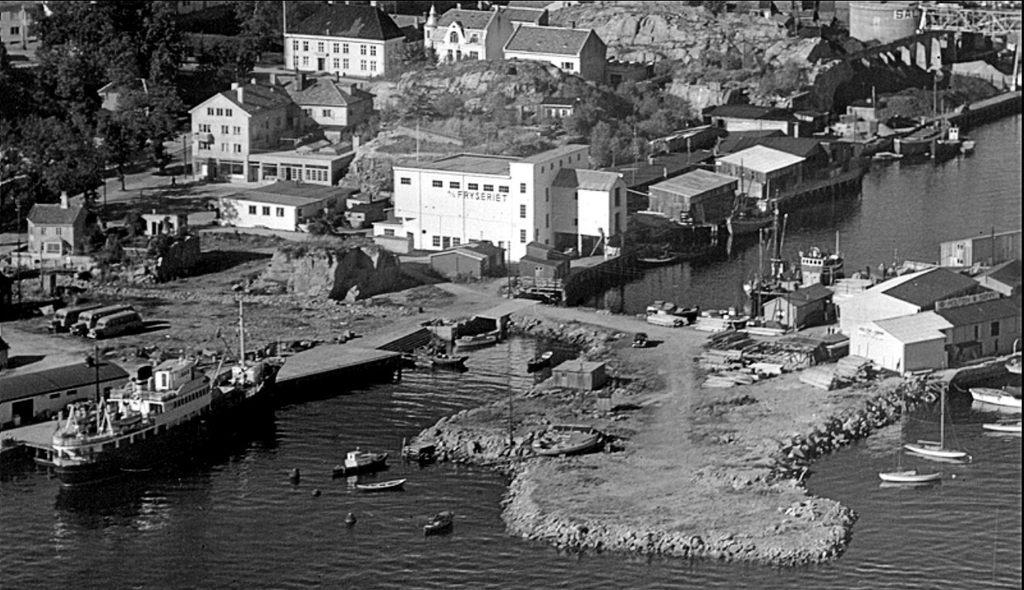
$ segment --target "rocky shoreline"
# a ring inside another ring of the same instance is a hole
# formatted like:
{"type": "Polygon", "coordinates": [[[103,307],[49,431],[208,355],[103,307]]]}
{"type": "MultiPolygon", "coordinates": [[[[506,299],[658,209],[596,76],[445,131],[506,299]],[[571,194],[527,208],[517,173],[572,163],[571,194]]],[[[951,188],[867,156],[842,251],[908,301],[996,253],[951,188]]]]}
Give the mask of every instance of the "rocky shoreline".
{"type": "MultiPolygon", "coordinates": [[[[924,381],[902,382],[897,387],[880,387],[862,406],[823,416],[810,430],[779,442],[767,468],[753,473],[727,467],[712,473],[693,474],[693,481],[724,494],[736,490],[791,499],[787,506],[777,508],[777,519],[752,535],[749,530],[730,530],[729,522],[712,527],[681,529],[630,523],[630,518],[594,518],[569,510],[547,510],[543,505],[543,484],[571,472],[615,468],[616,464],[629,460],[629,453],[608,452],[580,457],[534,459],[531,445],[535,432],[517,432],[511,444],[504,426],[505,405],[500,402],[443,418],[416,438],[436,444],[439,460],[474,464],[502,470],[510,479],[502,516],[510,533],[526,539],[542,541],[566,551],[605,551],[690,558],[743,561],[776,566],[791,566],[827,562],[841,555],[849,542],[856,514],[834,500],[810,496],[803,484],[814,460],[899,420],[903,406],[934,401],[935,394],[924,381]]],[[[618,338],[609,332],[584,324],[574,326],[531,318],[516,318],[514,333],[560,340],[581,346],[587,359],[612,357],[610,342],[618,338]]]]}

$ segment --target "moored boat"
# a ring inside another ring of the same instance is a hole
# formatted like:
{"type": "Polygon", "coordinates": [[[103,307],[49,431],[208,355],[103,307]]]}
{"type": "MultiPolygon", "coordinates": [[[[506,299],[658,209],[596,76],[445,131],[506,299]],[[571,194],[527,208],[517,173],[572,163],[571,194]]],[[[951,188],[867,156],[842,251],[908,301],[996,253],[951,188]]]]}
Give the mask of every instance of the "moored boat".
{"type": "Polygon", "coordinates": [[[377,453],[363,452],[358,449],[348,452],[344,464],[333,467],[333,475],[336,477],[347,477],[367,473],[371,473],[387,469],[387,463],[388,453],[377,453]]]}
{"type": "Polygon", "coordinates": [[[457,371],[466,371],[465,363],[469,357],[464,355],[455,356],[423,349],[418,349],[403,356],[403,360],[409,365],[419,368],[435,369],[457,371]]]}
{"type": "Polygon", "coordinates": [[[965,138],[961,139],[960,149],[961,153],[966,154],[973,153],[976,146],[976,141],[965,138]]]}
{"type": "Polygon", "coordinates": [[[661,253],[645,256],[641,256],[636,259],[639,265],[643,267],[651,267],[662,266],[672,264],[679,260],[679,256],[666,251],[661,253]]]}
{"type": "Polygon", "coordinates": [[[371,492],[394,491],[402,489],[407,479],[399,479],[380,482],[363,484],[364,483],[356,483],[355,488],[361,492],[371,492]]]}
{"type": "Polygon", "coordinates": [[[982,426],[983,429],[990,431],[1002,433],[1014,433],[1019,434],[1023,431],[1021,429],[1022,423],[1020,419],[1015,421],[1002,421],[994,423],[984,423],[982,426]]]}
{"type": "Polygon", "coordinates": [[[483,334],[461,336],[455,340],[454,344],[455,350],[471,350],[490,346],[496,344],[499,340],[498,335],[493,333],[485,333],[483,334]]]}
{"type": "Polygon", "coordinates": [[[527,362],[527,372],[530,373],[536,372],[550,366],[553,355],[552,351],[547,351],[527,362]]]}
{"type": "Polygon", "coordinates": [[[915,469],[890,472],[880,472],[879,477],[883,482],[903,484],[918,484],[933,483],[941,480],[942,476],[941,472],[930,472],[922,473],[915,469]]]}
{"type": "Polygon", "coordinates": [[[604,440],[603,433],[591,427],[583,425],[554,425],[533,440],[532,447],[536,453],[545,456],[563,456],[583,454],[598,450],[603,444],[604,440]]]}
{"type": "Polygon", "coordinates": [[[989,388],[985,387],[972,387],[970,391],[972,398],[976,401],[984,403],[1012,408],[1022,408],[1022,399],[1012,395],[1000,389],[989,388]]]}
{"type": "Polygon", "coordinates": [[[893,161],[898,160],[903,158],[903,154],[887,151],[882,151],[875,153],[871,158],[876,161],[893,161]]]}
{"type": "Polygon", "coordinates": [[[1011,373],[1015,374],[1020,375],[1022,371],[1021,366],[1022,363],[1021,358],[1021,353],[1016,353],[1007,360],[1005,364],[1006,369],[1011,373]]]}
{"type": "Polygon", "coordinates": [[[441,511],[434,516],[425,524],[423,528],[425,536],[443,534],[451,531],[454,523],[454,513],[450,511],[441,511]]]}

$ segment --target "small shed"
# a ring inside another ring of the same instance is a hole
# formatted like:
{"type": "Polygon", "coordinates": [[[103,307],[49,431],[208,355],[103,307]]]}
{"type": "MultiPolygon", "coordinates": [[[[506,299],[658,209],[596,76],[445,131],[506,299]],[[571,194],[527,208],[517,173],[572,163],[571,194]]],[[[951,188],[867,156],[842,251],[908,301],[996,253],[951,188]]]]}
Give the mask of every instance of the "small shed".
{"type": "Polygon", "coordinates": [[[606,364],[602,362],[590,362],[579,360],[569,360],[555,367],[552,371],[553,383],[560,387],[588,391],[599,389],[608,381],[606,370],[606,364]]]}
{"type": "Polygon", "coordinates": [[[142,214],[142,218],[145,223],[145,236],[154,236],[166,234],[173,236],[177,236],[188,227],[187,215],[183,214],[159,213],[155,210],[148,214],[142,214]]]}
{"type": "Polygon", "coordinates": [[[450,279],[461,277],[477,278],[500,275],[504,269],[503,261],[504,255],[504,249],[496,247],[488,242],[473,242],[469,244],[429,255],[431,268],[440,274],[450,279]]]}
{"type": "Polygon", "coordinates": [[[696,169],[677,177],[662,181],[650,187],[650,210],[663,214],[670,219],[677,220],[686,212],[696,223],[713,223],[723,220],[732,213],[738,182],[737,178],[700,169],[696,169]]]}
{"type": "Polygon", "coordinates": [[[529,242],[527,246],[527,255],[520,259],[519,266],[520,282],[526,287],[549,287],[560,288],[562,283],[570,274],[570,260],[564,255],[549,246],[536,242],[529,242]]]}
{"type": "Polygon", "coordinates": [[[829,320],[833,292],[819,283],[811,285],[777,297],[765,303],[762,307],[763,317],[767,320],[773,320],[790,327],[800,329],[825,323],[829,320]]]}

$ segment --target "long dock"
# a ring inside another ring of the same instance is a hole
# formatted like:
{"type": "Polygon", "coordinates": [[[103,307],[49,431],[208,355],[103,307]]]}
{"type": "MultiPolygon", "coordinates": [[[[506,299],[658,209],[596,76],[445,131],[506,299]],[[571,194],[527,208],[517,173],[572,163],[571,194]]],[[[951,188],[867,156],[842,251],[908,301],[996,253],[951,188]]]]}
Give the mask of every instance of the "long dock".
{"type": "Polygon", "coordinates": [[[356,377],[363,381],[384,380],[400,375],[401,353],[370,348],[347,345],[322,345],[288,357],[277,377],[277,385],[282,386],[293,386],[328,379],[356,377]]]}

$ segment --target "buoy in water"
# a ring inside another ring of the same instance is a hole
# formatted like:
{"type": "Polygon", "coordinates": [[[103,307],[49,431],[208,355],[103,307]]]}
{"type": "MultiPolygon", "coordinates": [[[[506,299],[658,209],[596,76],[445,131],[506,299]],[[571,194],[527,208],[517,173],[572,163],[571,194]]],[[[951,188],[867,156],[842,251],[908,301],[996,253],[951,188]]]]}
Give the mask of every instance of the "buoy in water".
{"type": "Polygon", "coordinates": [[[298,483],[300,480],[300,471],[298,468],[294,468],[291,472],[289,478],[293,483],[298,483]]]}
{"type": "Polygon", "coordinates": [[[314,489],[312,492],[312,496],[314,497],[318,497],[321,495],[321,491],[318,489],[314,489]]]}
{"type": "Polygon", "coordinates": [[[356,518],[353,513],[349,512],[346,516],[345,519],[345,523],[349,526],[353,526],[356,522],[356,518]]]}

